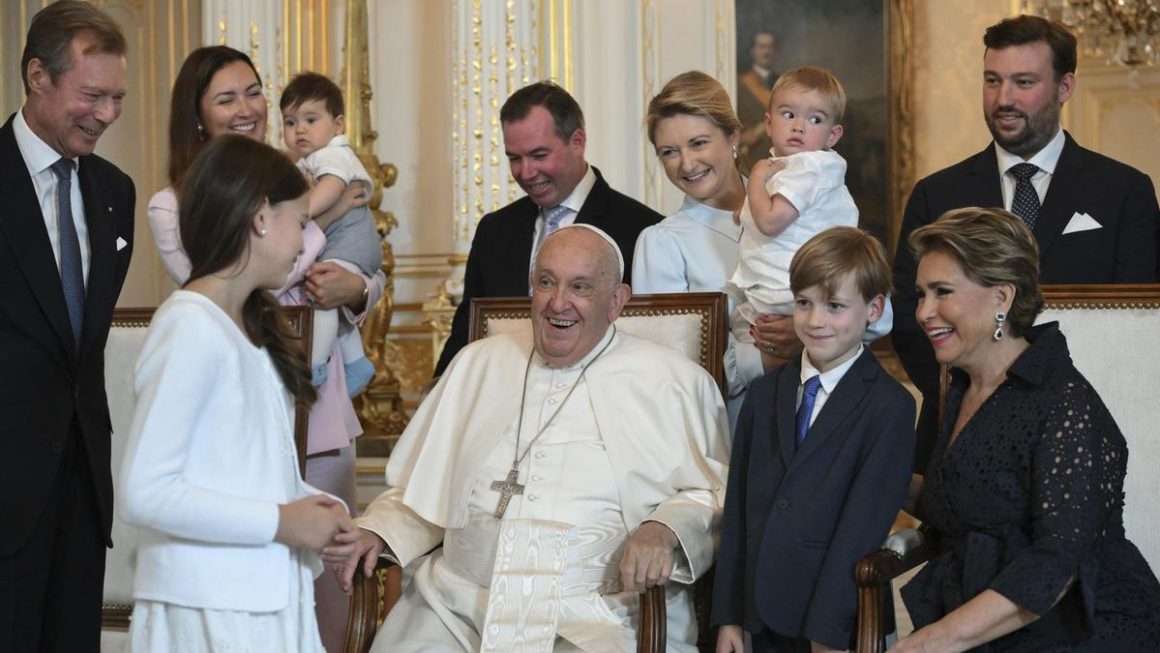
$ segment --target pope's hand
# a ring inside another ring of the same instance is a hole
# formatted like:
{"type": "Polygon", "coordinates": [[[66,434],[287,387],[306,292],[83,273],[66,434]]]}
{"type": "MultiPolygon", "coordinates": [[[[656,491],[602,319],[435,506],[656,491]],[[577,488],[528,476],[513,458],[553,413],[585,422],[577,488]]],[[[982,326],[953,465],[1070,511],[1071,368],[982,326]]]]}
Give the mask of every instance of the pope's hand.
{"type": "Polygon", "coordinates": [[[629,592],[641,592],[656,585],[664,585],[668,580],[672,571],[674,551],[679,542],[674,532],[663,523],[649,521],[641,524],[629,538],[620,564],[620,568],[623,590],[629,592]]]}
{"type": "Polygon", "coordinates": [[[352,591],[352,578],[361,561],[364,576],[368,578],[372,576],[379,557],[385,549],[386,545],[382,538],[373,532],[362,528],[357,528],[349,532],[340,533],[335,536],[335,543],[331,553],[338,553],[333,549],[342,548],[353,545],[343,563],[333,565],[334,573],[341,587],[349,595],[352,591]]]}

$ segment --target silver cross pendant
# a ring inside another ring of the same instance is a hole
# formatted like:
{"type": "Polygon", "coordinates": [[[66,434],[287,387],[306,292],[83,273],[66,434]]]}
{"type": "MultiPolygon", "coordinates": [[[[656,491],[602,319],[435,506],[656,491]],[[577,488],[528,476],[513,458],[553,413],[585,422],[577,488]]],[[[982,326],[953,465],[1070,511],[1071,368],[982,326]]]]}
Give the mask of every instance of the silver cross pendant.
{"type": "Polygon", "coordinates": [[[499,480],[491,482],[490,489],[499,491],[501,495],[494,516],[499,519],[502,519],[513,495],[522,495],[525,487],[526,486],[518,483],[518,470],[514,465],[507,475],[506,479],[502,481],[499,480]]]}

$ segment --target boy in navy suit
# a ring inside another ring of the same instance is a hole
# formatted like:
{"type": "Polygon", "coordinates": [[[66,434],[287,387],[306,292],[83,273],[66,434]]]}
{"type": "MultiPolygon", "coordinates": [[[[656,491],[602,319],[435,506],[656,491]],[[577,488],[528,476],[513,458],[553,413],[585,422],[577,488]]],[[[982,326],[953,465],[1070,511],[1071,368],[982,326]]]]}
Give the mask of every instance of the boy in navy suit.
{"type": "Polygon", "coordinates": [[[714,591],[712,624],[720,626],[717,653],[743,651],[744,630],[751,634],[755,651],[799,652],[845,650],[851,646],[856,616],[855,563],[881,546],[901,504],[910,478],[915,442],[913,397],[879,365],[862,341],[866,328],[881,316],[892,275],[881,244],[871,236],[853,227],[837,227],[818,234],[801,247],[790,264],[790,284],[795,298],[793,327],[806,347],[801,357],[753,382],[743,405],[735,432],[714,591]]]}

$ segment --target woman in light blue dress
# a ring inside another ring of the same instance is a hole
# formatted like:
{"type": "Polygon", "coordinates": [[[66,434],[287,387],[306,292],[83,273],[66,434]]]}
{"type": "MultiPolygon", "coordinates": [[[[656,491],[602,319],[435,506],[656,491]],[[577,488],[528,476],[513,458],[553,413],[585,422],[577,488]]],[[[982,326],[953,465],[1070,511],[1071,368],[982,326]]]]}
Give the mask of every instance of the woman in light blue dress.
{"type": "MultiPolygon", "coordinates": [[[[726,286],[737,265],[741,212],[747,210],[745,184],[737,165],[737,145],[741,127],[726,91],[715,79],[697,70],[675,76],[649,104],[646,119],[649,138],[670,181],[686,195],[681,210],[641,232],[635,248],[632,291],[637,294],[730,291],[726,286]]],[[[795,356],[801,348],[788,318],[779,318],[755,336],[755,347],[730,339],[724,360],[729,388],[729,411],[732,424],[750,381],[764,372],[761,347],[772,347],[783,356],[795,356]]]]}
{"type": "MultiPolygon", "coordinates": [[[[699,71],[690,71],[674,77],[649,104],[646,119],[649,137],[669,180],[686,195],[681,210],[639,234],[634,255],[632,289],[635,294],[724,291],[729,295],[730,311],[745,298],[738,288],[728,283],[738,265],[741,215],[748,212],[745,183],[737,165],[737,147],[741,126],[725,90],[715,79],[699,71]]],[[[752,344],[739,342],[730,333],[724,360],[729,391],[728,406],[732,426],[750,381],[777,366],[800,355],[803,346],[794,333],[792,317],[763,314],[751,328],[752,344]]],[[[891,331],[892,315],[887,302],[887,311],[865,334],[866,345],[891,331]]]]}

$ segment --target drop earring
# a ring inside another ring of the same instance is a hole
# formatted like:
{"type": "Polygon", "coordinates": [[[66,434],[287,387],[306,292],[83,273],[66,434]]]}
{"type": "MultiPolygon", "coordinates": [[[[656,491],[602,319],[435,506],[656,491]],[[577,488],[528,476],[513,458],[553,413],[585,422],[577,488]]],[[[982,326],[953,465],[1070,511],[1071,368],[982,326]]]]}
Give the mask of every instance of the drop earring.
{"type": "Polygon", "coordinates": [[[1000,311],[996,313],[994,319],[996,324],[996,328],[992,336],[993,340],[996,342],[1000,341],[1004,338],[1005,334],[1003,327],[1007,317],[1005,312],[1000,311]]]}
{"type": "Polygon", "coordinates": [[[732,155],[734,159],[737,159],[738,155],[738,151],[737,144],[736,146],[735,144],[731,146],[732,151],[732,155]]]}

